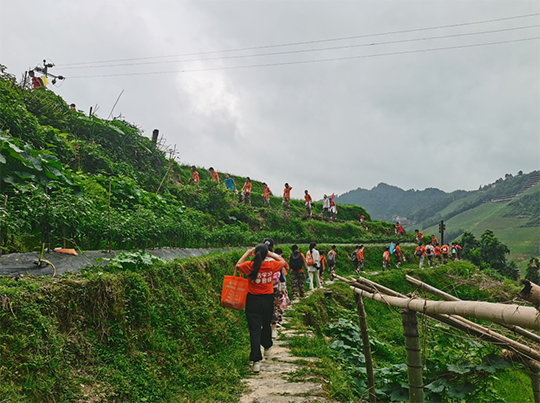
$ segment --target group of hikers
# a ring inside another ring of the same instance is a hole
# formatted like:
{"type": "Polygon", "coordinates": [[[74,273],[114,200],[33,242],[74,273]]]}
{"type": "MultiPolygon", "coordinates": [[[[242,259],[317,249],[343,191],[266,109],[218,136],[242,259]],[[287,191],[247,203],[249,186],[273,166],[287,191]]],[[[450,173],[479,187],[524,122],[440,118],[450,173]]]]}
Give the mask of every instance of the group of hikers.
{"type": "MultiPolygon", "coordinates": [[[[322,217],[332,220],[336,220],[337,213],[338,213],[336,204],[334,201],[334,194],[330,198],[325,194],[323,197],[323,204],[322,217]]],[[[252,184],[250,178],[246,176],[246,179],[241,190],[242,203],[251,206],[252,184]]],[[[283,192],[282,205],[288,212],[290,209],[290,194],[292,187],[287,183],[285,183],[283,192]]],[[[313,205],[313,200],[307,189],[304,194],[306,217],[313,217],[312,209],[313,205]]],[[[263,202],[265,207],[270,207],[270,197],[273,195],[268,185],[263,182],[263,202]]],[[[200,179],[199,174],[195,166],[191,166],[192,178],[189,179],[188,184],[194,183],[200,193],[201,189],[199,185],[200,179]]],[[[226,188],[236,193],[238,193],[234,179],[226,172],[224,183],[226,188]]],[[[220,184],[220,177],[217,171],[211,166],[208,171],[211,175],[211,180],[220,184]]]]}
{"type": "Polygon", "coordinates": [[[455,261],[461,260],[462,247],[456,242],[452,242],[451,245],[445,244],[441,246],[439,245],[438,240],[434,235],[431,235],[431,241],[428,242],[424,248],[423,243],[423,233],[417,229],[415,230],[416,236],[416,241],[418,245],[415,250],[415,256],[419,258],[419,268],[423,268],[425,259],[427,257],[429,267],[437,266],[448,263],[449,258],[455,261]]]}
{"type": "MultiPolygon", "coordinates": [[[[249,358],[252,363],[252,370],[256,373],[260,372],[260,361],[264,358],[268,359],[271,355],[273,339],[277,337],[277,327],[280,327],[284,311],[290,306],[292,300],[306,297],[306,284],[312,290],[324,287],[325,272],[329,271],[329,280],[334,281],[336,274],[337,251],[334,244],[328,252],[318,250],[315,242],[310,243],[305,254],[300,252],[298,245],[292,245],[291,254],[287,260],[283,257],[283,250],[279,248],[274,249],[274,241],[268,237],[261,244],[247,250],[236,264],[236,268],[248,276],[248,290],[245,309],[250,335],[251,350],[249,358]],[[290,281],[291,293],[290,299],[287,290],[287,275],[290,281]],[[261,351],[261,345],[264,349],[264,355],[261,351]],[[247,260],[253,256],[254,260],[247,260]]],[[[414,254],[419,258],[420,268],[424,268],[424,259],[427,255],[429,266],[448,263],[448,259],[461,260],[461,248],[455,241],[449,246],[445,244],[440,247],[435,236],[423,247],[423,234],[416,229],[417,247],[414,254]]],[[[382,263],[383,271],[391,269],[391,257],[393,254],[397,269],[406,261],[399,242],[384,249],[382,263]]],[[[357,275],[365,271],[364,245],[357,245],[350,256],[357,275]]]]}
{"type": "Polygon", "coordinates": [[[327,254],[316,249],[316,243],[312,242],[306,254],[301,253],[297,245],[292,245],[291,249],[292,253],[287,262],[283,257],[283,251],[279,248],[274,249],[274,241],[268,238],[254,248],[248,249],[236,264],[236,268],[248,276],[248,292],[246,300],[245,311],[250,334],[251,351],[249,358],[252,363],[252,370],[257,374],[260,370],[260,362],[263,358],[261,345],[264,349],[264,358],[268,359],[271,354],[273,339],[277,337],[277,327],[281,326],[283,312],[291,303],[287,290],[286,276],[289,275],[291,283],[292,299],[305,298],[306,294],[305,287],[306,282],[310,284],[310,290],[323,287],[325,263],[330,271],[330,280],[333,281],[337,254],[335,245],[327,254]],[[250,256],[254,256],[254,260],[248,261],[250,256]]]}

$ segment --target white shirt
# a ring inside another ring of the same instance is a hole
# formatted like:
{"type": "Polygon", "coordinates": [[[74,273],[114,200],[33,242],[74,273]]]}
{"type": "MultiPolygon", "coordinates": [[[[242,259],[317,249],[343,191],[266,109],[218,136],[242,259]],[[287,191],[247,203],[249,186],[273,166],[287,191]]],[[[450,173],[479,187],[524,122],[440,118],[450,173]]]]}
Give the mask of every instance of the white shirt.
{"type": "Polygon", "coordinates": [[[330,200],[328,198],[324,198],[326,199],[323,199],[323,208],[329,208],[330,206],[330,200]]]}

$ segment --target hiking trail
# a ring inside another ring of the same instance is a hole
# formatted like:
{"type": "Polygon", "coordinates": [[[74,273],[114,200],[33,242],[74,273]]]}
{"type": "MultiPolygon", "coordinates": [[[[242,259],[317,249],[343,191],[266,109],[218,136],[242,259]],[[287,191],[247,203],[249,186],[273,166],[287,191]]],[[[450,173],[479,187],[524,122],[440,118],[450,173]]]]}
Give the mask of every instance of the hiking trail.
{"type": "MultiPolygon", "coordinates": [[[[313,357],[297,357],[292,354],[288,346],[289,339],[295,335],[302,335],[310,338],[310,333],[302,332],[298,330],[287,328],[288,317],[284,315],[282,324],[286,326],[278,329],[278,336],[274,341],[271,356],[261,361],[261,371],[257,374],[253,373],[245,381],[247,385],[247,390],[241,398],[239,403],[297,403],[312,402],[329,403],[334,402],[326,398],[327,394],[320,383],[306,380],[301,382],[291,381],[287,378],[304,365],[300,361],[316,362],[320,359],[313,357]]],[[[289,309],[294,309],[295,300],[289,309]]],[[[307,296],[312,292],[306,292],[307,296]]]]}

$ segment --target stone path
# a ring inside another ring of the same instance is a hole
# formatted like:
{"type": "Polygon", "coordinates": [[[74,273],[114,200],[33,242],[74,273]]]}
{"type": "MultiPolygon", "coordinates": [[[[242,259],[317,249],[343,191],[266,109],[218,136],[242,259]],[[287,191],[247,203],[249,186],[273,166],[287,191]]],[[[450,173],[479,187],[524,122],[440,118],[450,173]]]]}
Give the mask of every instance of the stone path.
{"type": "MultiPolygon", "coordinates": [[[[251,375],[246,381],[249,390],[241,397],[240,403],[297,403],[311,402],[330,403],[330,400],[324,397],[325,393],[320,383],[307,381],[303,382],[292,382],[288,380],[289,375],[303,366],[299,361],[307,361],[316,362],[319,358],[311,357],[296,357],[291,354],[290,350],[287,346],[287,339],[293,335],[298,334],[296,330],[282,328],[278,331],[279,335],[273,344],[271,358],[261,360],[261,369],[260,373],[251,375]]],[[[284,317],[283,324],[286,325],[288,317],[284,317]]]]}

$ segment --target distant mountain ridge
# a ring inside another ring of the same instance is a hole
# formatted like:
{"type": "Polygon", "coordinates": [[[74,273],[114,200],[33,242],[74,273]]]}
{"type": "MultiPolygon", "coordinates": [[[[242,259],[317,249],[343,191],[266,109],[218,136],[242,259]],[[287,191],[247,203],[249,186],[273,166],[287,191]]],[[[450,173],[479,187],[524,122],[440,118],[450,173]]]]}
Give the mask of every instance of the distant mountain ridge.
{"type": "Polygon", "coordinates": [[[404,190],[398,187],[384,183],[380,183],[370,190],[359,188],[350,191],[336,197],[336,202],[340,204],[353,204],[363,206],[370,214],[373,218],[381,220],[393,221],[396,216],[403,217],[411,220],[417,211],[433,206],[437,206],[438,211],[445,207],[454,201],[467,196],[474,192],[459,190],[450,193],[434,188],[427,188],[424,190],[404,190]]]}
{"type": "Polygon", "coordinates": [[[438,220],[447,219],[486,202],[508,201],[540,182],[540,171],[534,171],[525,175],[521,171],[515,176],[508,174],[492,183],[481,187],[475,191],[458,190],[448,193],[436,188],[427,188],[423,190],[404,190],[398,187],[384,183],[380,183],[372,189],[357,188],[336,197],[336,203],[341,204],[351,204],[360,205],[366,209],[374,219],[394,221],[398,218],[405,219],[412,224],[421,224],[426,227],[433,225],[438,220]]]}

